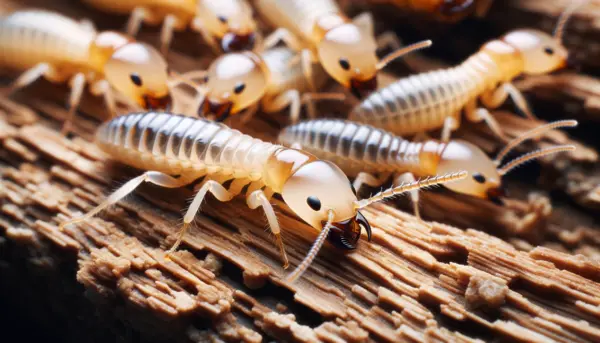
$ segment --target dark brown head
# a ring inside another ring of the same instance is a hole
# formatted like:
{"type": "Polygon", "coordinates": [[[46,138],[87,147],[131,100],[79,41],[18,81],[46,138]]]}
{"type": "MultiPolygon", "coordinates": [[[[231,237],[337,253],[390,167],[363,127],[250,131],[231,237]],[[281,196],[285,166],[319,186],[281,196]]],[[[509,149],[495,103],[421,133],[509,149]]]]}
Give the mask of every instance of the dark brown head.
{"type": "MultiPolygon", "coordinates": [[[[355,249],[360,238],[361,234],[361,227],[364,227],[367,233],[368,239],[371,242],[371,229],[370,225],[366,219],[358,210],[356,216],[345,221],[332,223],[330,232],[328,236],[328,241],[337,248],[344,250],[351,250],[355,249]]],[[[323,225],[325,225],[324,221],[323,225]]]]}

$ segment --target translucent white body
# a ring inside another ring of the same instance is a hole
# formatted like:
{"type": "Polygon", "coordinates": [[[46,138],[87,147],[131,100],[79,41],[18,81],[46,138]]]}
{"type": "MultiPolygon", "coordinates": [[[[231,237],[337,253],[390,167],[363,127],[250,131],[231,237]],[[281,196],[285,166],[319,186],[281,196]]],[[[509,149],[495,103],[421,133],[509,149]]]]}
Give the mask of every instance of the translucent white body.
{"type": "Polygon", "coordinates": [[[319,231],[322,227],[322,222],[327,220],[327,209],[333,209],[335,213],[334,221],[347,220],[355,215],[353,204],[357,200],[351,189],[349,181],[342,171],[332,163],[320,161],[310,154],[265,142],[243,134],[224,125],[206,120],[160,113],[142,113],[119,117],[103,125],[98,131],[96,143],[118,161],[140,169],[158,171],[170,175],[180,175],[188,179],[196,179],[206,175],[217,176],[223,182],[233,179],[247,179],[254,182],[260,181],[268,188],[277,193],[281,193],[288,206],[304,220],[319,231]],[[315,211],[309,208],[306,201],[308,196],[318,197],[322,203],[322,211],[315,211]]]}
{"type": "Polygon", "coordinates": [[[54,82],[64,82],[79,74],[85,81],[92,83],[107,80],[109,84],[143,107],[147,107],[148,103],[159,103],[154,100],[168,97],[166,63],[157,51],[147,44],[135,42],[129,38],[114,32],[97,32],[88,26],[59,14],[41,10],[26,10],[13,13],[0,18],[0,63],[1,67],[22,71],[29,70],[41,64],[47,65],[46,71],[41,75],[54,82]],[[130,78],[133,73],[142,81],[140,85],[134,84],[130,78]]]}
{"type": "Polygon", "coordinates": [[[506,97],[495,100],[495,92],[521,74],[539,74],[548,73],[566,66],[567,52],[559,40],[543,32],[531,30],[517,30],[506,35],[500,40],[491,41],[482,47],[480,51],[456,67],[411,76],[399,80],[373,93],[351,112],[349,119],[382,128],[401,135],[417,133],[442,128],[447,118],[453,118],[456,126],[460,125],[462,109],[466,109],[468,117],[473,120],[480,120],[475,113],[477,101],[480,97],[488,97],[490,107],[498,107],[506,97]]]}
{"type": "MultiPolygon", "coordinates": [[[[190,27],[207,35],[218,40],[239,38],[253,34],[256,30],[256,24],[253,19],[250,5],[244,0],[117,0],[82,0],[90,5],[103,11],[120,14],[131,14],[138,10],[139,20],[151,25],[159,25],[169,18],[168,30],[184,30],[190,27]],[[232,37],[225,37],[230,33],[232,37]]],[[[250,49],[254,42],[248,42],[249,46],[243,46],[250,49]]],[[[137,27],[129,34],[137,33],[137,27]]],[[[231,43],[224,43],[225,47],[231,43]]],[[[243,45],[239,42],[234,44],[243,45]]]]}
{"type": "Polygon", "coordinates": [[[350,177],[355,178],[361,173],[397,175],[408,172],[420,178],[436,175],[452,173],[458,170],[465,170],[471,175],[482,174],[485,178],[485,182],[476,182],[470,177],[445,185],[454,191],[486,199],[488,189],[497,189],[501,183],[501,177],[498,173],[496,164],[479,148],[465,141],[453,140],[446,144],[433,140],[422,142],[411,142],[378,128],[349,121],[324,119],[303,122],[283,129],[278,141],[287,146],[298,144],[305,150],[320,158],[329,160],[335,163],[350,177]]]}

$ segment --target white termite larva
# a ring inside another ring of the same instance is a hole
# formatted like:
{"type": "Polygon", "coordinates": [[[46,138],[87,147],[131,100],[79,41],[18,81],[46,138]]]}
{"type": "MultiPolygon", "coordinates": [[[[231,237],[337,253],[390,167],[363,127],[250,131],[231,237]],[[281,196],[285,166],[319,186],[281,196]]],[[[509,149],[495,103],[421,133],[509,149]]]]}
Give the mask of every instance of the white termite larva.
{"type": "Polygon", "coordinates": [[[78,106],[86,82],[90,84],[90,90],[93,94],[103,96],[107,106],[113,116],[116,109],[112,88],[114,88],[141,107],[160,109],[168,105],[170,101],[167,70],[167,64],[159,53],[149,45],[137,42],[126,36],[115,32],[98,32],[86,21],[80,22],[56,13],[40,10],[24,10],[0,17],[0,66],[13,70],[24,71],[18,79],[14,81],[9,90],[14,91],[27,86],[42,76],[54,83],[68,82],[71,88],[71,94],[69,100],[69,114],[63,132],[67,127],[78,106]]]}
{"type": "Polygon", "coordinates": [[[456,67],[414,75],[399,80],[373,93],[352,110],[348,119],[382,128],[400,135],[411,135],[431,130],[442,128],[442,141],[448,141],[452,131],[460,127],[462,110],[466,119],[475,122],[485,121],[489,128],[500,138],[507,141],[502,129],[488,109],[494,109],[503,104],[508,97],[512,98],[518,108],[529,118],[534,118],[523,95],[510,81],[522,74],[529,75],[546,74],[565,67],[567,63],[568,52],[562,43],[563,30],[568,18],[581,3],[576,3],[565,11],[559,20],[553,36],[538,30],[527,29],[515,30],[498,39],[486,43],[478,52],[456,67]],[[478,100],[482,100],[483,107],[478,107],[478,100]]]}
{"type": "MultiPolygon", "coordinates": [[[[203,78],[205,83],[196,87],[198,91],[198,97],[191,108],[199,114],[205,116],[213,115],[217,121],[223,121],[229,117],[243,112],[242,121],[246,122],[255,114],[260,106],[264,112],[270,113],[280,111],[289,105],[291,122],[295,123],[299,120],[301,104],[307,104],[309,117],[316,117],[313,101],[326,99],[333,100],[342,100],[346,97],[341,93],[325,93],[309,92],[310,86],[305,78],[300,65],[290,63],[296,54],[285,46],[267,50],[259,54],[250,51],[226,54],[216,59],[209,67],[207,71],[194,71],[180,75],[181,83],[191,78],[203,78]]],[[[325,82],[327,78],[319,65],[314,65],[314,81],[318,90],[325,82]]]]}
{"type": "Polygon", "coordinates": [[[182,1],[164,0],[82,0],[90,5],[103,11],[120,14],[131,14],[126,30],[129,35],[136,36],[143,22],[152,25],[162,24],[160,40],[163,54],[167,53],[173,37],[173,32],[183,30],[189,27],[200,34],[215,52],[227,52],[245,50],[251,50],[254,46],[257,37],[256,24],[253,18],[251,6],[244,0],[186,0],[182,1]]]}
{"type": "Polygon", "coordinates": [[[364,13],[351,20],[344,15],[335,0],[258,0],[255,4],[256,10],[277,29],[265,39],[264,45],[267,49],[282,40],[291,48],[300,53],[302,68],[307,80],[312,80],[312,63],[318,62],[332,78],[349,90],[358,98],[362,98],[377,89],[377,73],[391,61],[414,50],[430,46],[432,41],[425,41],[401,48],[397,38],[393,33],[387,33],[376,39],[373,26],[373,19],[370,13],[364,13]],[[383,45],[393,45],[397,50],[380,60],[376,54],[377,48],[383,45]]]}
{"type": "Polygon", "coordinates": [[[180,243],[207,193],[212,193],[219,201],[228,201],[240,194],[246,185],[249,190],[246,198],[249,208],[262,207],[266,213],[270,228],[274,233],[285,268],[288,264],[277,218],[269,201],[272,193],[279,193],[294,213],[321,233],[307,257],[288,278],[293,281],[307,268],[326,238],[338,248],[355,249],[361,234],[361,227],[366,228],[369,240],[372,229],[358,210],[378,200],[403,192],[466,177],[466,172],[454,173],[407,184],[387,190],[369,199],[358,200],[353,192],[347,177],[335,164],[318,159],[309,153],[261,141],[212,121],[165,113],[150,112],[122,116],[102,125],[97,132],[97,144],[115,159],[131,166],[148,171],[126,183],[114,192],[103,202],[85,215],[60,224],[61,231],[66,225],[86,220],[124,197],[145,181],[167,188],[178,188],[204,177],[199,189],[185,215],[177,241],[169,251],[174,251],[180,243]],[[229,189],[223,188],[222,183],[233,179],[229,189]]]}
{"type": "MultiPolygon", "coordinates": [[[[453,191],[500,203],[503,195],[502,177],[517,166],[536,158],[563,151],[573,150],[575,146],[561,145],[528,153],[500,167],[502,160],[511,150],[525,140],[543,135],[547,131],[559,128],[576,126],[577,122],[573,120],[558,121],[537,127],[523,134],[512,141],[492,160],[477,146],[462,140],[452,140],[446,143],[431,139],[423,142],[412,142],[378,128],[350,121],[330,119],[322,119],[303,122],[286,128],[280,133],[279,142],[287,146],[296,146],[320,158],[330,160],[340,167],[349,177],[355,178],[354,187],[359,192],[363,183],[375,188],[393,177],[395,184],[433,175],[447,173],[458,169],[467,171],[471,177],[445,185],[453,191]]],[[[412,192],[413,203],[418,216],[418,193],[412,192]]]]}

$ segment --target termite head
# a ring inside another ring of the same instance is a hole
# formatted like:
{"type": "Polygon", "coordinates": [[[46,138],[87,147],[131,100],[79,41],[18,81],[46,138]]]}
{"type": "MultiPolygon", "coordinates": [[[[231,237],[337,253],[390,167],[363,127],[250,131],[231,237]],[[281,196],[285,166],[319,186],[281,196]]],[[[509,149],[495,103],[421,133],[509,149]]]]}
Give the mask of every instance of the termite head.
{"type": "Polygon", "coordinates": [[[536,150],[516,158],[501,166],[502,160],[516,147],[526,140],[540,136],[549,131],[559,128],[577,126],[577,120],[562,120],[543,125],[526,132],[509,142],[498,154],[494,160],[490,159],[480,148],[468,142],[460,140],[454,140],[449,142],[441,153],[437,171],[441,173],[446,173],[460,168],[468,171],[470,176],[462,180],[445,185],[450,190],[480,198],[487,199],[498,204],[502,204],[501,197],[506,196],[502,182],[502,177],[515,168],[527,162],[547,155],[565,151],[574,150],[574,146],[562,145],[536,150]]]}
{"type": "Polygon", "coordinates": [[[281,194],[287,205],[302,219],[316,229],[321,230],[328,220],[330,211],[333,211],[333,215],[330,232],[327,238],[335,246],[347,250],[355,248],[360,236],[362,226],[366,230],[369,238],[371,237],[371,229],[367,221],[357,210],[354,205],[357,200],[347,177],[335,164],[326,161],[316,160],[300,166],[288,179],[285,183],[281,194]]]}
{"type": "Polygon", "coordinates": [[[358,99],[363,98],[372,92],[377,88],[377,83],[378,59],[376,55],[376,44],[373,38],[363,33],[356,25],[349,23],[344,23],[333,28],[327,31],[318,46],[318,55],[319,59],[327,73],[343,86],[349,89],[358,99]]]}
{"type": "Polygon", "coordinates": [[[216,37],[221,40],[221,46],[224,52],[233,52],[253,49],[257,37],[256,27],[251,8],[245,0],[221,0],[219,1],[198,1],[198,14],[202,19],[203,23],[211,32],[216,37]]]}
{"type": "Polygon", "coordinates": [[[523,61],[523,73],[533,75],[546,74],[567,67],[568,51],[559,39],[544,32],[530,29],[523,29],[510,32],[501,39],[507,43],[518,51],[523,61]]]}
{"type": "Polygon", "coordinates": [[[451,183],[444,186],[455,192],[469,195],[480,198],[487,199],[497,202],[500,196],[503,196],[501,175],[497,172],[497,165],[478,147],[468,142],[460,140],[453,140],[448,142],[441,155],[440,161],[437,170],[438,173],[446,173],[461,169],[468,171],[470,177],[451,183]]]}
{"type": "MultiPolygon", "coordinates": [[[[285,202],[298,216],[321,232],[305,258],[286,279],[291,282],[297,279],[310,265],[327,239],[335,247],[345,250],[351,250],[355,249],[360,238],[362,227],[366,230],[368,239],[371,240],[371,226],[359,210],[374,203],[408,191],[465,178],[468,173],[462,172],[449,174],[391,188],[366,199],[358,200],[345,174],[334,163],[312,159],[305,162],[295,169],[290,177],[285,181],[281,194],[285,202]]],[[[288,157],[283,156],[277,157],[281,161],[288,160],[292,170],[294,169],[294,159],[289,157],[296,155],[297,151],[293,149],[286,149],[290,153],[288,157]]]]}
{"type": "Polygon", "coordinates": [[[167,63],[156,49],[146,44],[137,42],[130,42],[115,50],[107,61],[104,66],[104,74],[109,83],[117,90],[135,100],[138,104],[146,109],[165,109],[171,102],[168,85],[167,63]]]}
{"type": "Polygon", "coordinates": [[[541,31],[529,29],[518,30],[511,32],[503,37],[504,41],[518,50],[521,54],[524,64],[524,73],[529,74],[546,74],[568,66],[568,52],[563,43],[564,30],[568,21],[574,12],[581,6],[587,3],[590,0],[579,0],[574,2],[564,10],[557,22],[553,35],[550,35],[541,31]]]}
{"type": "Polygon", "coordinates": [[[203,115],[207,115],[211,114],[221,121],[231,114],[239,113],[242,110],[258,102],[263,96],[267,89],[269,77],[269,73],[262,59],[252,52],[243,52],[241,53],[232,53],[226,54],[218,58],[212,63],[207,72],[206,89],[207,89],[204,100],[199,110],[199,114],[203,115]]]}

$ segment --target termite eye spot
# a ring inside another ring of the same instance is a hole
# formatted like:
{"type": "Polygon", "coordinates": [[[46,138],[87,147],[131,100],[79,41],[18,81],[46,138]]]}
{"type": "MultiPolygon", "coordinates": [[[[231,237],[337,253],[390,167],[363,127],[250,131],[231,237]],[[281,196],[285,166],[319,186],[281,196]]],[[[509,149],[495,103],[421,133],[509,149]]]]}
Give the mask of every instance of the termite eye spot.
{"type": "Polygon", "coordinates": [[[552,48],[548,47],[547,46],[544,50],[544,52],[548,55],[552,55],[554,54],[554,50],[552,48]]]}
{"type": "Polygon", "coordinates": [[[227,22],[227,18],[224,16],[218,16],[218,19],[221,23],[226,24],[227,22]]]}
{"type": "Polygon", "coordinates": [[[209,81],[209,77],[207,76],[206,75],[203,79],[203,82],[206,83],[209,81]]]}
{"type": "Polygon", "coordinates": [[[241,83],[241,82],[235,86],[234,91],[235,94],[239,94],[244,91],[245,87],[246,87],[245,83],[241,83]]]}
{"type": "Polygon", "coordinates": [[[350,64],[347,59],[343,58],[340,58],[339,61],[340,66],[345,70],[349,70],[350,68],[350,64]]]}
{"type": "Polygon", "coordinates": [[[485,183],[486,181],[486,177],[479,173],[474,173],[472,176],[475,181],[481,184],[485,183]]]}
{"type": "Polygon", "coordinates": [[[319,211],[321,208],[321,203],[319,199],[317,197],[313,196],[309,196],[307,199],[307,203],[311,209],[312,209],[315,211],[319,211]]]}
{"type": "Polygon", "coordinates": [[[131,75],[130,73],[130,78],[133,83],[134,84],[139,87],[142,86],[142,81],[141,77],[137,74],[136,73],[132,73],[131,75]]]}

